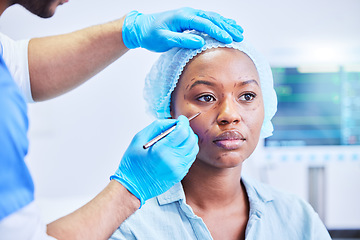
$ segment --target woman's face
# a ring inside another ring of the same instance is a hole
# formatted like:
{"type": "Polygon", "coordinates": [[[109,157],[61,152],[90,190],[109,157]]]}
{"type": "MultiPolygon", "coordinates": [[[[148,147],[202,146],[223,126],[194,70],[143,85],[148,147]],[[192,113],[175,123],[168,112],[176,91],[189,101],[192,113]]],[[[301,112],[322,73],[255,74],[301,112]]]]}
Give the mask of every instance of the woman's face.
{"type": "Polygon", "coordinates": [[[191,116],[198,112],[202,114],[190,122],[193,130],[199,137],[199,146],[200,150],[196,160],[218,168],[229,168],[237,166],[250,156],[254,150],[259,140],[260,132],[264,117],[264,107],[259,78],[256,68],[251,59],[245,54],[239,50],[227,48],[218,48],[208,50],[198,55],[188,63],[181,76],[179,82],[172,95],[171,112],[172,117],[176,118],[180,115],[191,116]]]}

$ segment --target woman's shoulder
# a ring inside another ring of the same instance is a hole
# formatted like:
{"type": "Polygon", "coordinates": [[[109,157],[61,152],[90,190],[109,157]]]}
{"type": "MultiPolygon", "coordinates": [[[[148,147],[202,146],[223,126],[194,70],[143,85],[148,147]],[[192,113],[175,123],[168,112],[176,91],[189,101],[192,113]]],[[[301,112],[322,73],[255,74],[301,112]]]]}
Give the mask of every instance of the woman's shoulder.
{"type": "Polygon", "coordinates": [[[186,203],[185,196],[181,183],[178,183],[166,192],[154,198],[150,199],[138,210],[131,216],[116,230],[111,239],[115,240],[144,239],[160,239],[158,240],[167,239],[197,239],[196,235],[189,221],[189,219],[195,218],[194,214],[191,209],[186,203]]]}
{"type": "Polygon", "coordinates": [[[116,230],[111,239],[117,239],[115,240],[124,239],[167,239],[179,224],[182,220],[178,210],[179,206],[178,202],[182,201],[183,197],[183,193],[181,185],[177,184],[171,189],[157,197],[147,200],[145,204],[121,224],[119,228],[116,230]]]}
{"type": "Polygon", "coordinates": [[[138,223],[146,219],[149,220],[153,220],[156,218],[162,218],[164,213],[170,208],[177,208],[178,205],[175,203],[185,198],[182,188],[180,183],[174,186],[164,193],[156,197],[150,199],[146,201],[146,203],[131,216],[124,222],[134,222],[138,223]]]}
{"type": "Polygon", "coordinates": [[[284,212],[288,213],[290,212],[300,214],[311,215],[315,213],[315,212],[311,206],[306,200],[295,194],[277,188],[266,183],[261,182],[250,177],[246,176],[241,178],[246,188],[250,203],[255,201],[256,202],[258,201],[264,203],[267,208],[273,208],[280,212],[284,212]]]}
{"type": "Polygon", "coordinates": [[[242,179],[248,194],[250,205],[250,214],[253,213],[260,219],[255,225],[261,225],[261,227],[266,233],[271,235],[292,236],[292,239],[303,239],[305,235],[309,239],[331,239],[324,225],[318,215],[308,202],[294,194],[277,189],[269,185],[247,177],[242,179]]]}

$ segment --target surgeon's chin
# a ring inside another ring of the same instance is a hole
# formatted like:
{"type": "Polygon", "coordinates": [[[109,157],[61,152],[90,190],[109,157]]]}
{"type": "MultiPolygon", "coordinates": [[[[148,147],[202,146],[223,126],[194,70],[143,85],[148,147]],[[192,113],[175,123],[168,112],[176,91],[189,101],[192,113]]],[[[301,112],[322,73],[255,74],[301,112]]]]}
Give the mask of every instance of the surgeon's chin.
{"type": "Polygon", "coordinates": [[[52,1],[49,5],[43,6],[39,6],[39,8],[35,9],[27,9],[30,11],[34,14],[38,16],[39,17],[44,18],[48,18],[52,17],[55,13],[56,10],[59,5],[57,2],[58,1],[52,1]]]}
{"type": "Polygon", "coordinates": [[[41,17],[42,18],[48,18],[52,17],[55,13],[56,9],[56,7],[52,8],[46,9],[45,10],[37,14],[37,16],[41,17]]]}

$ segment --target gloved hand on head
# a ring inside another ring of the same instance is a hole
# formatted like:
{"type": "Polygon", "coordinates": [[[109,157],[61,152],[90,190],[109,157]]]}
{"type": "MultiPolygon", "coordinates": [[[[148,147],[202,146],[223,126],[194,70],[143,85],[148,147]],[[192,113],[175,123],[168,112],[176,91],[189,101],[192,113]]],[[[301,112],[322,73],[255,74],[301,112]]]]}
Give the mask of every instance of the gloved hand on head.
{"type": "Polygon", "coordinates": [[[124,44],[130,49],[140,47],[157,52],[163,52],[175,47],[192,48],[192,49],[201,47],[206,43],[201,36],[182,33],[187,30],[197,30],[207,34],[221,42],[230,43],[233,41],[242,41],[242,37],[243,30],[234,20],[225,18],[214,12],[210,12],[189,8],[182,8],[175,10],[153,14],[144,14],[133,11],[126,16],[123,26],[122,34],[124,44]]]}
{"type": "Polygon", "coordinates": [[[175,184],[182,180],[187,173],[190,167],[194,161],[199,150],[198,143],[198,138],[190,128],[189,121],[185,116],[180,116],[176,119],[157,120],[135,135],[130,145],[124,155],[116,172],[110,178],[118,181],[140,200],[141,206],[149,199],[161,194],[168,190],[175,184]],[[146,150],[142,146],[154,137],[163,132],[176,123],[176,128],[171,133],[146,150]]]}

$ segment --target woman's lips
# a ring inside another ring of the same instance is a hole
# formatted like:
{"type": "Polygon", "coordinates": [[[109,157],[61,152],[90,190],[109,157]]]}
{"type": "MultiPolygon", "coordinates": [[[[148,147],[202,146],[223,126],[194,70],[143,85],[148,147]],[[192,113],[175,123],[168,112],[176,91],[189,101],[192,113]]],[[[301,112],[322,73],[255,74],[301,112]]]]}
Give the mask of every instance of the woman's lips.
{"type": "Polygon", "coordinates": [[[216,137],[213,141],[218,147],[228,150],[233,150],[237,149],[242,146],[242,145],[246,140],[241,133],[237,131],[231,130],[232,131],[227,131],[222,133],[216,137]]]}

